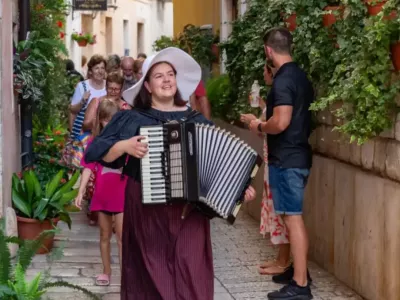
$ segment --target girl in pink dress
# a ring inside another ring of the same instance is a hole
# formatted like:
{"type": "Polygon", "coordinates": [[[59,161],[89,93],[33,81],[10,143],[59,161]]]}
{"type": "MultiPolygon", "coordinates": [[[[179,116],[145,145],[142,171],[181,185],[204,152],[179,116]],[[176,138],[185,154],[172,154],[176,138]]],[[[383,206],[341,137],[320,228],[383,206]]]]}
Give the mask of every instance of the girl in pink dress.
{"type": "MultiPolygon", "coordinates": [[[[265,165],[264,174],[264,182],[263,197],[261,205],[260,233],[264,236],[269,233],[271,242],[274,246],[278,245],[278,254],[276,258],[270,261],[263,262],[260,266],[259,273],[263,275],[276,275],[284,272],[289,265],[290,255],[290,247],[287,230],[284,222],[281,216],[275,214],[272,197],[269,185],[268,170],[268,151],[266,139],[266,135],[264,133],[262,137],[264,141],[264,145],[263,152],[265,165]]],[[[264,80],[268,86],[272,84],[274,71],[269,66],[265,65],[264,68],[264,80]]],[[[254,119],[256,119],[256,116],[249,114],[243,114],[241,117],[241,121],[248,124],[254,119]]],[[[264,100],[259,99],[260,107],[263,111],[260,117],[261,120],[265,121],[266,115],[266,106],[264,100]]]]}
{"type": "MultiPolygon", "coordinates": [[[[78,195],[75,201],[76,206],[81,208],[83,198],[90,176],[94,173],[95,177],[94,190],[90,208],[90,212],[98,212],[98,218],[100,230],[100,249],[104,272],[96,277],[96,285],[105,286],[110,284],[111,269],[110,254],[110,242],[113,231],[113,216],[115,219],[115,230],[118,243],[120,263],[122,255],[122,232],[125,191],[127,177],[122,175],[122,170],[107,168],[98,163],[86,163],[83,158],[80,163],[84,168],[81,178],[81,181],[78,195]]],[[[111,119],[114,114],[119,111],[118,104],[111,100],[107,99],[103,99],[99,104],[95,126],[90,144],[94,137],[98,135],[111,119]]]]}

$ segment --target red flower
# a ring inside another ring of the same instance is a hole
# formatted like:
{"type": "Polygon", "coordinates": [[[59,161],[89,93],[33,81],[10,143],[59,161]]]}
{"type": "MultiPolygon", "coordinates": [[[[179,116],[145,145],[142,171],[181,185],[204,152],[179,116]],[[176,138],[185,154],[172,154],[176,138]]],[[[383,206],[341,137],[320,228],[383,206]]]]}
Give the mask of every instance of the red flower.
{"type": "Polygon", "coordinates": [[[60,39],[63,39],[65,37],[65,33],[63,32],[61,32],[59,33],[60,39]]]}
{"type": "Polygon", "coordinates": [[[17,175],[19,179],[23,179],[21,178],[23,177],[22,172],[18,172],[17,175]]]}
{"type": "Polygon", "coordinates": [[[63,184],[66,183],[66,179],[63,178],[59,181],[63,184]]]}
{"type": "Polygon", "coordinates": [[[49,162],[52,163],[56,162],[55,161],[55,159],[54,158],[50,158],[49,162]]]}
{"type": "Polygon", "coordinates": [[[44,5],[42,4],[37,4],[36,7],[37,12],[38,11],[43,9],[44,7],[44,5]]]}
{"type": "Polygon", "coordinates": [[[63,26],[63,25],[62,21],[57,21],[56,23],[59,28],[62,28],[63,26]]]}

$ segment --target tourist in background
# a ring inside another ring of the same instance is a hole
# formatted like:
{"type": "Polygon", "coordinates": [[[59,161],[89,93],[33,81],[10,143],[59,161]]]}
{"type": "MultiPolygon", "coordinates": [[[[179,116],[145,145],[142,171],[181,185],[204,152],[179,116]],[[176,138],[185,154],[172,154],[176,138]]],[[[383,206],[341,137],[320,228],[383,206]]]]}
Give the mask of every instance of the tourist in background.
{"type": "Polygon", "coordinates": [[[124,79],[124,83],[122,88],[122,92],[128,89],[134,85],[137,81],[134,76],[134,59],[131,57],[124,57],[121,62],[121,67],[124,79]]]}
{"type": "MultiPolygon", "coordinates": [[[[114,227],[118,244],[120,264],[121,269],[122,259],[122,239],[123,217],[125,194],[125,189],[127,180],[127,176],[122,176],[121,170],[111,169],[104,167],[98,163],[86,163],[83,157],[81,164],[84,168],[81,179],[78,196],[75,200],[75,205],[82,210],[82,204],[88,185],[91,176],[95,176],[93,195],[90,205],[90,211],[98,213],[98,218],[100,230],[100,250],[103,266],[103,273],[96,277],[96,285],[101,286],[106,286],[110,285],[111,273],[111,250],[110,243],[114,227]],[[115,224],[112,223],[115,218],[115,224]]],[[[99,105],[97,113],[96,123],[90,140],[88,144],[89,146],[93,138],[99,134],[112,118],[115,113],[119,111],[119,106],[115,101],[108,99],[104,99],[99,105]]]]}
{"type": "MultiPolygon", "coordinates": [[[[275,211],[269,184],[268,163],[268,151],[267,138],[266,134],[260,133],[260,135],[263,139],[264,143],[264,147],[263,151],[264,157],[264,183],[263,196],[261,208],[260,233],[264,236],[269,233],[271,243],[278,246],[278,252],[277,256],[274,260],[265,262],[261,264],[258,271],[263,275],[275,275],[283,273],[289,265],[290,257],[290,247],[287,230],[284,222],[281,216],[276,214],[275,211]]],[[[266,64],[264,66],[264,80],[267,85],[272,85],[273,79],[273,75],[277,71],[266,64]]],[[[265,101],[261,98],[258,99],[259,107],[263,110],[259,119],[264,122],[266,121],[266,111],[267,109],[265,101]]],[[[241,121],[248,125],[258,118],[252,114],[241,114],[241,121]]],[[[250,96],[249,99],[251,101],[250,96]]]]}
{"type": "Polygon", "coordinates": [[[307,268],[308,238],[302,215],[304,195],[304,190],[309,176],[312,163],[312,151],[308,140],[311,133],[311,115],[310,106],[314,99],[314,92],[312,84],[307,78],[307,74],[294,63],[291,56],[293,38],[290,32],[285,28],[273,28],[264,35],[264,47],[268,63],[276,69],[274,79],[271,90],[267,98],[267,121],[255,120],[251,121],[250,128],[254,133],[267,133],[269,174],[270,186],[276,214],[282,215],[289,234],[289,238],[294,264],[287,268],[283,274],[273,276],[273,280],[278,283],[288,284],[280,290],[268,294],[268,298],[272,300],[279,299],[313,299],[310,288],[311,280],[307,268]]]}
{"type": "Polygon", "coordinates": [[[211,120],[211,107],[209,101],[207,97],[207,93],[202,80],[201,80],[195,91],[191,96],[189,100],[189,106],[193,109],[198,111],[204,115],[208,120],[211,120]]]}
{"type": "Polygon", "coordinates": [[[106,73],[121,72],[121,59],[117,54],[113,54],[108,56],[107,63],[106,73]]]}

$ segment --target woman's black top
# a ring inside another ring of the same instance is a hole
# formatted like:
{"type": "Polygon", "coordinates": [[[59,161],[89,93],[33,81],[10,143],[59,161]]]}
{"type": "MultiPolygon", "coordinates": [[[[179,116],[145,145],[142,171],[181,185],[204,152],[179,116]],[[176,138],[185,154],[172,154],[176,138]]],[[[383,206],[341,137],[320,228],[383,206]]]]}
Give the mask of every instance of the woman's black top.
{"type": "MultiPolygon", "coordinates": [[[[113,145],[119,141],[128,139],[133,137],[139,135],[139,130],[141,126],[145,126],[162,124],[162,121],[156,119],[158,118],[169,120],[180,120],[186,116],[192,109],[190,108],[186,111],[178,111],[168,112],[160,111],[152,108],[146,111],[155,117],[151,117],[142,114],[138,111],[134,109],[121,111],[114,115],[114,116],[110,122],[103,130],[100,135],[96,137],[86,150],[85,156],[85,160],[87,163],[98,162],[105,166],[112,168],[123,168],[123,174],[131,177],[140,182],[140,159],[130,156],[129,156],[127,162],[127,154],[121,156],[121,157],[110,163],[104,162],[102,159],[108,152],[113,145]]],[[[203,115],[199,114],[186,122],[190,122],[213,125],[213,123],[206,119],[203,115]]]]}

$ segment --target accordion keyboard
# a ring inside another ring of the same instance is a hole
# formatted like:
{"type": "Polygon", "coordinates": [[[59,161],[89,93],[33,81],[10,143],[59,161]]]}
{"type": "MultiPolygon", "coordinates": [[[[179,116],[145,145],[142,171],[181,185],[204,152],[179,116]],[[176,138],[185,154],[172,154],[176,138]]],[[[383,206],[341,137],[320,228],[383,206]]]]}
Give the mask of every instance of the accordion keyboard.
{"type": "Polygon", "coordinates": [[[140,134],[146,137],[141,141],[147,143],[148,143],[148,153],[141,159],[142,179],[142,195],[144,203],[166,203],[169,194],[168,184],[166,178],[166,162],[164,150],[164,141],[165,139],[163,126],[154,126],[152,127],[146,127],[142,128],[140,134]]]}

